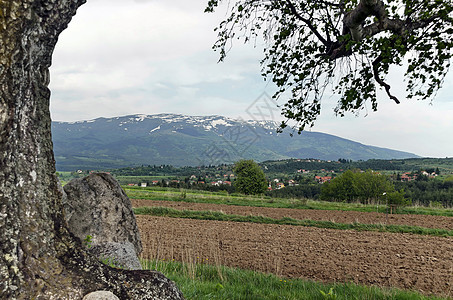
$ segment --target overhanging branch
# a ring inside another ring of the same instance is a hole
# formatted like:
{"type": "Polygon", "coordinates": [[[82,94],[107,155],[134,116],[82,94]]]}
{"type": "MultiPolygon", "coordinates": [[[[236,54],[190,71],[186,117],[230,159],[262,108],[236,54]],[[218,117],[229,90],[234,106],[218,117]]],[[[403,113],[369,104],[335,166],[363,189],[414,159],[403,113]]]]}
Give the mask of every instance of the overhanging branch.
{"type": "Polygon", "coordinates": [[[390,93],[390,85],[383,81],[381,77],[380,79],[379,72],[379,64],[382,62],[383,58],[380,54],[373,62],[372,64],[373,66],[373,72],[374,78],[379,84],[380,85],[385,88],[387,94],[389,98],[395,101],[395,103],[400,104],[400,102],[398,98],[394,96],[390,93]]]}
{"type": "Polygon", "coordinates": [[[305,18],[301,15],[299,13],[294,5],[290,0],[286,0],[285,2],[286,2],[293,15],[300,20],[306,24],[307,26],[320,41],[327,47],[329,47],[330,43],[323,37],[313,25],[311,21],[305,18]]]}

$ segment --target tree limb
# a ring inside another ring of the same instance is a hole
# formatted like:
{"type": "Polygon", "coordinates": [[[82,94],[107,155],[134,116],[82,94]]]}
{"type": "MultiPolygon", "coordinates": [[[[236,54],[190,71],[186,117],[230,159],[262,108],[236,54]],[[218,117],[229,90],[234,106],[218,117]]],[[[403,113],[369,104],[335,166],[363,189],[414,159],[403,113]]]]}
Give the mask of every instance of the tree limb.
{"type": "Polygon", "coordinates": [[[330,44],[316,29],[310,21],[299,14],[296,8],[293,3],[289,0],[287,0],[285,1],[290,9],[294,16],[306,24],[308,27],[323,44],[327,47],[331,46],[330,45],[330,44]]]}
{"type": "Polygon", "coordinates": [[[370,29],[381,30],[376,32],[378,32],[389,29],[396,26],[400,29],[402,24],[399,22],[395,22],[392,20],[388,19],[388,14],[385,5],[382,0],[361,0],[355,9],[345,14],[343,21],[344,26],[351,32],[352,38],[356,41],[361,41],[366,34],[370,34],[370,29]],[[370,25],[367,32],[363,26],[363,24],[368,17],[374,16],[378,19],[377,23],[370,25]]]}
{"type": "Polygon", "coordinates": [[[380,54],[373,62],[372,64],[373,66],[373,72],[375,80],[383,87],[384,87],[389,98],[395,101],[395,103],[400,104],[400,102],[398,98],[394,96],[390,93],[390,85],[383,81],[380,77],[378,67],[379,69],[379,64],[382,62],[383,58],[380,54]]]}

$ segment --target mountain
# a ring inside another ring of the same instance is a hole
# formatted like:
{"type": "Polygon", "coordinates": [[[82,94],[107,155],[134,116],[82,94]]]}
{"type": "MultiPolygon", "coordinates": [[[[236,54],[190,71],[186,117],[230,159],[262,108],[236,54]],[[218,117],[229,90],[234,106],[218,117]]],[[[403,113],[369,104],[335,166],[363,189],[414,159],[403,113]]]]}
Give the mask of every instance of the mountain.
{"type": "Polygon", "coordinates": [[[286,130],[282,133],[277,133],[278,124],[272,121],[255,121],[235,120],[219,116],[189,116],[173,114],[160,114],[156,115],[134,115],[110,118],[100,118],[88,121],[70,122],[52,122],[52,130],[57,169],[60,171],[82,169],[104,169],[138,165],[159,165],[190,166],[229,163],[245,158],[259,161],[293,158],[316,158],[326,160],[336,160],[340,158],[355,160],[413,158],[418,157],[410,153],[364,145],[356,142],[320,132],[304,132],[300,135],[290,136],[290,130],[286,130]]]}

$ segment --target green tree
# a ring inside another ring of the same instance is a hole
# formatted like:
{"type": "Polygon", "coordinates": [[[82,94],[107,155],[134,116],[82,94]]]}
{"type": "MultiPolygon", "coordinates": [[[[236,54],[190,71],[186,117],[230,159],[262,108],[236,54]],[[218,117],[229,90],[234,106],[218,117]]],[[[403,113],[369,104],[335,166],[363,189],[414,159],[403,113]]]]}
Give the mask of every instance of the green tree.
{"type": "Polygon", "coordinates": [[[406,198],[403,190],[399,191],[394,191],[390,192],[385,195],[387,202],[388,205],[401,206],[407,206],[413,203],[412,202],[411,200],[406,198]]]}
{"type": "Polygon", "coordinates": [[[321,193],[320,197],[324,200],[332,200],[332,199],[344,201],[352,201],[356,196],[354,185],[354,173],[350,170],[348,170],[341,175],[333,179],[329,183],[324,183],[321,189],[321,193]]]}
{"type": "Polygon", "coordinates": [[[234,172],[236,175],[236,181],[233,183],[237,191],[244,194],[253,194],[251,195],[261,194],[265,192],[267,188],[267,181],[264,173],[257,163],[252,160],[240,160],[235,164],[234,168],[234,172]]]}
{"type": "MultiPolygon", "coordinates": [[[[252,0],[236,0],[229,4],[229,13],[225,21],[221,22],[217,29],[218,39],[213,48],[220,51],[220,61],[224,60],[233,40],[242,38],[246,42],[255,40],[261,35],[265,41],[263,65],[263,76],[270,78],[279,89],[274,95],[276,99],[288,91],[289,100],[283,106],[282,114],[289,119],[298,121],[297,127],[300,133],[306,126],[312,126],[321,110],[321,100],[326,87],[330,87],[333,92],[340,96],[334,112],[341,117],[347,112],[357,113],[370,105],[374,112],[378,106],[376,92],[377,87],[383,88],[390,99],[397,103],[401,102],[390,91],[390,85],[385,81],[391,66],[407,66],[404,76],[407,82],[405,99],[432,99],[442,84],[449,67],[449,61],[453,54],[451,50],[453,43],[453,6],[451,0],[387,0],[343,0],[339,1],[327,0],[278,0],[274,1],[252,0]]],[[[209,0],[206,12],[213,12],[223,0],[209,0]]],[[[286,122],[282,122],[282,127],[286,127],[286,122]]]]}
{"type": "Polygon", "coordinates": [[[359,200],[363,202],[370,200],[375,200],[382,199],[383,193],[393,192],[395,189],[392,183],[388,177],[375,173],[370,170],[364,172],[347,170],[347,171],[322,186],[320,198],[324,200],[354,201],[359,200]]]}
{"type": "Polygon", "coordinates": [[[356,190],[357,198],[363,201],[367,200],[372,199],[376,200],[381,198],[384,192],[388,193],[394,190],[394,185],[390,180],[388,176],[384,176],[374,172],[371,170],[367,170],[366,172],[360,173],[355,174],[355,182],[354,186],[356,190]]]}

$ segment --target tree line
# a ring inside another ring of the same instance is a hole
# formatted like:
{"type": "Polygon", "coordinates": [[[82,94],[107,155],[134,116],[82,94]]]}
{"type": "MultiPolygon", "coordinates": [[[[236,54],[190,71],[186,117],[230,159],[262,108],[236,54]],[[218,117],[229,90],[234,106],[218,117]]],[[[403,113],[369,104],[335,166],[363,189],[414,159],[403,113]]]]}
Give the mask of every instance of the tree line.
{"type": "Polygon", "coordinates": [[[302,182],[299,185],[277,190],[266,192],[266,195],[283,198],[307,198],[328,201],[371,203],[379,202],[400,205],[406,205],[411,203],[426,206],[453,207],[453,175],[444,180],[424,176],[420,176],[415,180],[407,182],[395,181],[389,176],[379,174],[370,170],[363,172],[356,170],[349,170],[334,178],[329,182],[321,184],[302,182]]]}

